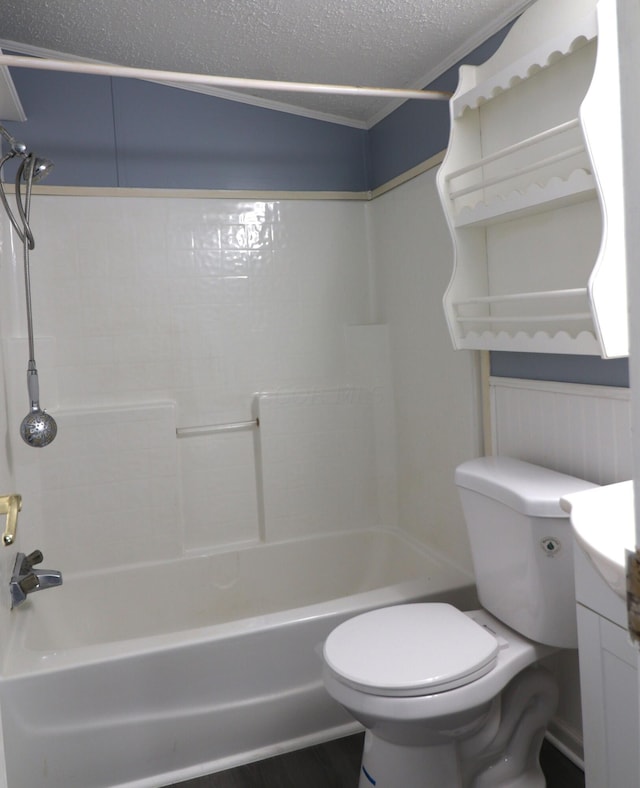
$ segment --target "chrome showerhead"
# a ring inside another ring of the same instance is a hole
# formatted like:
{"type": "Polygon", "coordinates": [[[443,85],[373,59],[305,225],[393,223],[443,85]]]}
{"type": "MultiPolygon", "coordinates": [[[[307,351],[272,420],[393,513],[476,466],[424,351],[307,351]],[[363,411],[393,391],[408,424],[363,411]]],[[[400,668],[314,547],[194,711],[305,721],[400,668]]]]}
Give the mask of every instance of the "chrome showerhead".
{"type": "Polygon", "coordinates": [[[29,445],[33,447],[44,447],[48,445],[55,439],[57,432],[57,425],[53,417],[42,410],[36,409],[25,416],[20,426],[20,433],[23,440],[29,445]]]}
{"type": "Polygon", "coordinates": [[[32,153],[27,156],[27,163],[22,172],[22,179],[27,183],[30,177],[32,183],[38,183],[46,177],[51,172],[54,167],[54,163],[47,159],[38,157],[32,153]]]}
{"type": "Polygon", "coordinates": [[[20,435],[27,444],[33,447],[43,447],[48,445],[55,439],[57,432],[57,425],[54,418],[41,409],[39,402],[39,387],[38,374],[35,362],[32,358],[28,364],[27,381],[31,405],[30,411],[23,419],[20,426],[20,435]]]}

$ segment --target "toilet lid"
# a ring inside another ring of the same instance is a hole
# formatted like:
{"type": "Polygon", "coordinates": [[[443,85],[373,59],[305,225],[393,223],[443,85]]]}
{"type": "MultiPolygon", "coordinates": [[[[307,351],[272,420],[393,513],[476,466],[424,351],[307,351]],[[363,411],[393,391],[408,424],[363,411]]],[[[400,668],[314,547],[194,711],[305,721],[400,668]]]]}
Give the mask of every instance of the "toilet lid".
{"type": "Polygon", "coordinates": [[[393,696],[415,696],[442,692],[471,683],[492,670],[496,663],[499,645],[493,634],[451,605],[438,603],[418,603],[378,609],[358,616],[345,622],[332,631],[324,645],[324,657],[327,665],[343,683],[370,694],[393,696]]]}

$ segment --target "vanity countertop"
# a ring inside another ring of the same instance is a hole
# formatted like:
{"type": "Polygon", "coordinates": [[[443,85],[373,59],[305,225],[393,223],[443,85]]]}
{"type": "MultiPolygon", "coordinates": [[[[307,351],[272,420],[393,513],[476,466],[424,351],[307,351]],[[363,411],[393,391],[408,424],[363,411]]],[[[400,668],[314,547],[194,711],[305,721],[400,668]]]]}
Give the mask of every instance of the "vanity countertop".
{"type": "Polygon", "coordinates": [[[561,506],[570,516],[576,540],[608,585],[622,598],[626,599],[626,550],[635,550],[635,525],[633,481],[624,482],[602,486],[569,495],[561,499],[561,506]]]}

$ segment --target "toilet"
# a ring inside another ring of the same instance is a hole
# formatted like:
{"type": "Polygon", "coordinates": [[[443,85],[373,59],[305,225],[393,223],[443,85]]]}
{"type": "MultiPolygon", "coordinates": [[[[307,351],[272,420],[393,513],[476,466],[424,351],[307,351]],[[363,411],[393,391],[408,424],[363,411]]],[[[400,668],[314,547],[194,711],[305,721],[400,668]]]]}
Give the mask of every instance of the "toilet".
{"type": "Polygon", "coordinates": [[[323,680],[328,693],[367,729],[358,788],[544,788],[545,780],[539,765],[539,752],[546,728],[557,706],[557,683],[539,661],[561,648],[577,648],[571,526],[558,501],[562,496],[597,485],[509,457],[486,457],[465,462],[456,469],[455,476],[469,535],[481,610],[463,612],[445,603],[404,604],[370,611],[346,621],[331,632],[324,645],[323,680]]]}

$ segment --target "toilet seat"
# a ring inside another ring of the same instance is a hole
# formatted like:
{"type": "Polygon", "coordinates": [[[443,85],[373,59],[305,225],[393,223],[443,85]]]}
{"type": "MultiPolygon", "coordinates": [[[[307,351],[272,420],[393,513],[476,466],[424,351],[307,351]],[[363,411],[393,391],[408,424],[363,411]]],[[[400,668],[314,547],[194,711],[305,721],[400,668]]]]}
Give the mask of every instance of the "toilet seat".
{"type": "Polygon", "coordinates": [[[495,667],[500,643],[492,633],[451,605],[442,603],[415,603],[373,610],[346,621],[333,630],[325,642],[324,651],[325,662],[336,677],[348,686],[366,693],[391,697],[418,696],[445,692],[471,683],[490,672],[495,667]]]}

